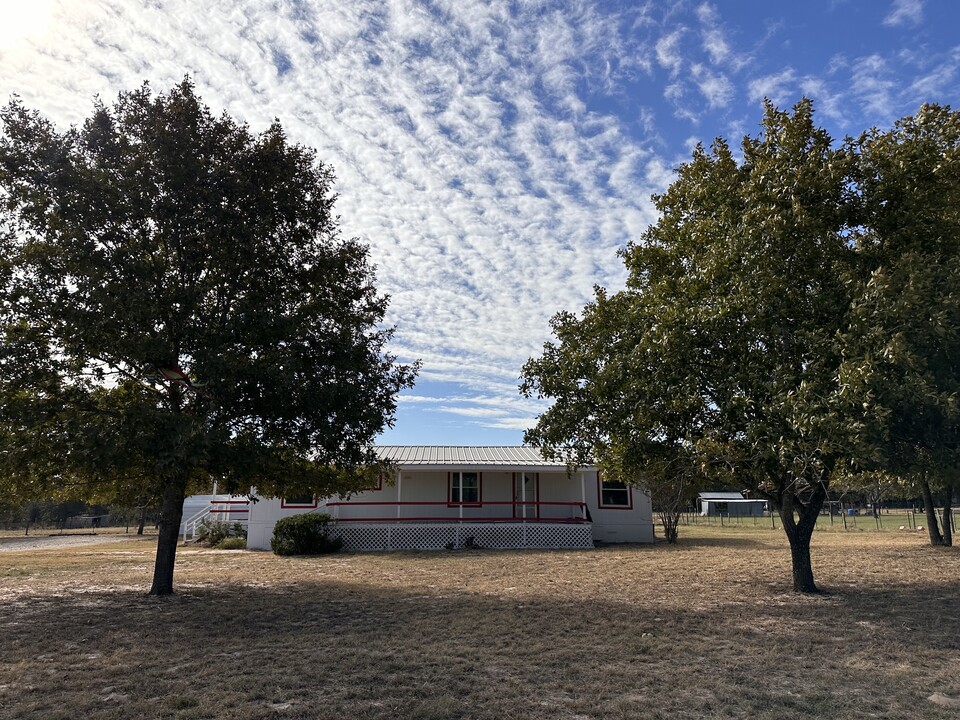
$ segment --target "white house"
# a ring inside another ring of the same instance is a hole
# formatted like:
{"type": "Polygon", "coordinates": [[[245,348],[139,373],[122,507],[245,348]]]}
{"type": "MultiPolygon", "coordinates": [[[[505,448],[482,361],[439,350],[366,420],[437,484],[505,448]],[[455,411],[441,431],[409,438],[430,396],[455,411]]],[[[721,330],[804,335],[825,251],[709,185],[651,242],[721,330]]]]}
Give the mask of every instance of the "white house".
{"type": "Polygon", "coordinates": [[[380,457],[391,460],[397,469],[394,477],[382,478],[376,487],[347,497],[260,499],[249,506],[248,548],[268,549],[276,521],[283,517],[304,512],[328,512],[335,520],[335,530],[349,550],[420,549],[458,548],[469,545],[487,548],[592,548],[595,542],[654,542],[650,498],[638,489],[601,479],[595,467],[584,467],[570,473],[564,463],[545,460],[536,448],[515,446],[381,446],[375,449],[380,457]]]}

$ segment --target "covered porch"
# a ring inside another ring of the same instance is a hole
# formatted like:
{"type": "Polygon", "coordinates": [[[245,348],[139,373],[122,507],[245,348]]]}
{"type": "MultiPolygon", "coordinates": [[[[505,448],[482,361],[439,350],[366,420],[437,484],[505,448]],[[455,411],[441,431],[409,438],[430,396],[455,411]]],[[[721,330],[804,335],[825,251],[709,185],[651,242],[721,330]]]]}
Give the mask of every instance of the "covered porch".
{"type": "Polygon", "coordinates": [[[537,452],[527,448],[458,448],[380,447],[377,452],[396,463],[395,476],[381,479],[379,486],[349,498],[330,498],[323,507],[335,520],[336,533],[343,539],[346,550],[398,549],[454,549],[469,547],[509,549],[522,548],[585,548],[593,545],[585,472],[569,474],[563,464],[546,462],[537,452]]]}
{"type": "Polygon", "coordinates": [[[375,486],[348,496],[261,498],[250,509],[248,548],[269,549],[275,523],[281,518],[304,513],[327,513],[333,518],[333,531],[342,538],[347,550],[437,550],[475,547],[497,549],[533,548],[544,549],[592,548],[595,543],[653,542],[653,529],[649,498],[645,493],[619,482],[602,479],[595,467],[568,468],[565,463],[544,458],[536,448],[517,446],[378,446],[374,450],[393,467],[389,476],[381,476],[375,486]]]}

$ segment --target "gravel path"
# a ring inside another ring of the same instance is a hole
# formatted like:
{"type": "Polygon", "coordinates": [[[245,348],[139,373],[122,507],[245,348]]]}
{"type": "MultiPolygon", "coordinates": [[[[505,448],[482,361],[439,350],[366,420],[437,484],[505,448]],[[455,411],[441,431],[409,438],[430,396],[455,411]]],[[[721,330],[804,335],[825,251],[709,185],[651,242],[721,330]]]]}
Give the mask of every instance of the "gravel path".
{"type": "Polygon", "coordinates": [[[91,534],[87,535],[38,535],[0,538],[0,553],[39,550],[53,550],[80,546],[119,542],[138,539],[136,535],[91,534]]]}

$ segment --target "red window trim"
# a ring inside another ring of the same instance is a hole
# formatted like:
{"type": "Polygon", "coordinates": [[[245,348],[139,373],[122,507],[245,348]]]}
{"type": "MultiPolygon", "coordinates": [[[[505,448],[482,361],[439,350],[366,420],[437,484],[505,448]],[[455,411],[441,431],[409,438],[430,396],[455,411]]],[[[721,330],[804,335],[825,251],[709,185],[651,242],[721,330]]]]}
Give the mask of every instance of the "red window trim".
{"type": "Polygon", "coordinates": [[[626,486],[628,502],[626,505],[605,505],[603,502],[603,482],[601,478],[601,474],[598,471],[597,476],[598,508],[601,509],[626,510],[632,510],[633,508],[632,487],[628,484],[626,486]]]}
{"type": "Polygon", "coordinates": [[[281,509],[317,509],[319,502],[318,498],[315,496],[312,504],[294,503],[288,503],[286,498],[281,498],[281,509]]]}
{"type": "Polygon", "coordinates": [[[478,471],[448,471],[448,497],[447,499],[448,507],[482,507],[482,472],[478,471]],[[456,502],[452,500],[452,476],[454,472],[462,473],[467,472],[476,472],[478,480],[478,502],[456,502]]]}
{"type": "MultiPolygon", "coordinates": [[[[539,472],[531,473],[534,477],[535,483],[535,497],[532,502],[538,503],[534,507],[535,515],[532,517],[537,520],[540,516],[540,489],[539,472]]],[[[529,473],[517,472],[512,473],[513,483],[513,497],[515,500],[518,496],[517,491],[517,482],[518,476],[529,473]]],[[[518,505],[513,505],[513,517],[523,519],[518,505]]]]}

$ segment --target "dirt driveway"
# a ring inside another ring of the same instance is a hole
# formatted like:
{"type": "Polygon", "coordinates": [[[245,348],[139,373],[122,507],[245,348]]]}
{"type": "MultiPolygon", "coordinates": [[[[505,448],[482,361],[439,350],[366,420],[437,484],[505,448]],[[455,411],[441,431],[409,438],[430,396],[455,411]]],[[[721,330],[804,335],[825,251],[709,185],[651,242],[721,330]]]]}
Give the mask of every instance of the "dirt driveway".
{"type": "Polygon", "coordinates": [[[143,537],[135,535],[95,534],[81,534],[48,535],[45,534],[26,536],[0,537],[0,553],[41,550],[55,550],[80,546],[119,542],[138,539],[143,537]]]}

